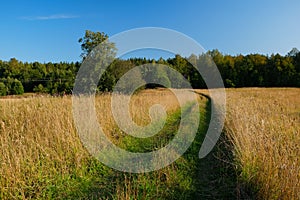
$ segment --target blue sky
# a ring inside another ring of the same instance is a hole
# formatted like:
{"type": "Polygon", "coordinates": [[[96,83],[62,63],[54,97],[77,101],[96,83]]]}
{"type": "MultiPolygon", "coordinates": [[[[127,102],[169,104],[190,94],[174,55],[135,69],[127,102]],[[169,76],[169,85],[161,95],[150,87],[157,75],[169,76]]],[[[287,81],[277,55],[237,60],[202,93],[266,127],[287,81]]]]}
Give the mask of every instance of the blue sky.
{"type": "Polygon", "coordinates": [[[55,62],[64,61],[79,61],[81,51],[78,39],[84,35],[85,30],[100,31],[106,33],[110,36],[129,29],[143,27],[162,27],[176,30],[193,38],[207,50],[218,49],[223,53],[232,55],[254,53],[268,54],[277,53],[284,55],[294,47],[300,49],[300,0],[283,1],[285,0],[253,0],[249,1],[231,0],[222,1],[212,0],[138,0],[125,0],[121,1],[108,0],[104,1],[74,0],[61,1],[57,0],[45,1],[35,0],[29,1],[11,1],[1,2],[0,23],[0,60],[8,60],[13,57],[23,61],[55,62]]]}

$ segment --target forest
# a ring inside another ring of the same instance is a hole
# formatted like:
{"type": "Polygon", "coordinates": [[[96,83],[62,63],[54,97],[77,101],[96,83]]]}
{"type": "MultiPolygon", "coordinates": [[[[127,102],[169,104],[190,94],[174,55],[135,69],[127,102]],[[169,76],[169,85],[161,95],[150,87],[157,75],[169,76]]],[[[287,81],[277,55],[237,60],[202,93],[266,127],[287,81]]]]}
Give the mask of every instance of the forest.
{"type": "MultiPolygon", "coordinates": [[[[165,59],[161,58],[156,60],[143,58],[114,59],[100,79],[97,88],[97,92],[107,92],[112,91],[119,78],[134,67],[149,63],[162,64],[170,67],[176,70],[186,78],[194,89],[202,89],[207,87],[201,76],[189,61],[193,57],[198,61],[208,56],[213,60],[220,72],[226,88],[234,87],[238,88],[243,87],[300,87],[300,51],[294,47],[287,55],[283,56],[279,54],[265,55],[257,54],[241,55],[225,55],[216,49],[197,56],[192,54],[188,59],[177,54],[172,58],[165,59]]],[[[81,65],[81,62],[71,62],[47,63],[33,62],[29,63],[20,61],[12,57],[9,61],[0,61],[0,96],[11,95],[16,95],[26,93],[47,93],[53,95],[71,94],[77,73],[81,65]]],[[[93,48],[102,41],[109,37],[103,33],[87,31],[85,37],[80,39],[81,45],[83,52],[82,56],[83,60],[93,48]]],[[[147,72],[141,72],[140,76],[144,79],[147,74],[151,73],[158,78],[163,78],[168,86],[175,88],[179,86],[171,85],[168,80],[171,75],[164,72],[155,72],[156,68],[149,68],[147,72]]],[[[154,85],[146,85],[146,87],[157,87],[154,85]]]]}

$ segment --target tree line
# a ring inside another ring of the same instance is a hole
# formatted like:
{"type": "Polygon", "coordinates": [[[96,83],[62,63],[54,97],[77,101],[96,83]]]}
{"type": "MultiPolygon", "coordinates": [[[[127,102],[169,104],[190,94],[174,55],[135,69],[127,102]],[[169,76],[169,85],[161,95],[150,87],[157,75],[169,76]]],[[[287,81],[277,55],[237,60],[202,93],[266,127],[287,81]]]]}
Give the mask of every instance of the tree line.
{"type": "MultiPolygon", "coordinates": [[[[96,90],[100,92],[107,92],[112,91],[117,82],[128,70],[132,69],[136,66],[147,64],[160,64],[168,66],[176,70],[188,80],[193,88],[206,88],[206,85],[202,77],[189,61],[193,60],[198,61],[208,57],[213,60],[221,74],[225,87],[300,87],[300,53],[295,47],[286,55],[273,54],[269,56],[260,54],[238,55],[234,56],[230,55],[225,55],[217,50],[213,50],[197,56],[192,54],[188,59],[176,54],[173,58],[164,59],[162,58],[156,60],[143,58],[118,59],[114,59],[105,72],[98,83],[96,90]]],[[[56,63],[22,62],[14,58],[7,61],[0,61],[0,96],[7,95],[22,94],[26,92],[46,93],[54,95],[59,94],[71,94],[77,73],[80,67],[82,62],[73,62],[69,63],[65,62],[56,63]]],[[[109,37],[103,33],[87,31],[84,37],[79,39],[83,52],[83,61],[96,45],[109,37]]],[[[168,87],[182,87],[178,82],[171,84],[169,79],[172,75],[170,71],[159,70],[154,67],[148,67],[145,71],[135,74],[136,78],[146,80],[149,74],[160,80],[168,87]]],[[[153,84],[147,84],[145,87],[151,88],[160,86],[153,84]]]]}

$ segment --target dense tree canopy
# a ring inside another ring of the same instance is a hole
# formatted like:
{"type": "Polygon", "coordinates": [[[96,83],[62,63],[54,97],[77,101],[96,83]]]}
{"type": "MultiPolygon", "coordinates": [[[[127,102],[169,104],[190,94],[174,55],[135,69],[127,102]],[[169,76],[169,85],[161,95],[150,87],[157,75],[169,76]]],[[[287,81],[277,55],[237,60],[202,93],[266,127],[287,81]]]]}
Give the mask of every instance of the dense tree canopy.
{"type": "MultiPolygon", "coordinates": [[[[295,47],[285,56],[277,54],[273,54],[269,56],[257,54],[243,55],[225,55],[216,50],[209,51],[203,55],[192,55],[188,58],[184,58],[178,55],[173,58],[153,60],[142,58],[131,58],[126,60],[116,59],[111,63],[97,84],[97,91],[112,91],[117,81],[128,71],[134,67],[149,63],[166,65],[176,70],[186,78],[191,84],[193,88],[207,88],[200,74],[195,70],[190,62],[197,63],[206,56],[210,56],[212,58],[219,70],[223,79],[225,87],[300,87],[300,53],[295,47]]],[[[15,57],[7,61],[0,61],[0,96],[14,94],[21,94],[24,92],[33,92],[55,94],[68,94],[72,93],[76,75],[80,67],[80,62],[72,63],[61,62],[59,63],[43,63],[35,62],[31,63],[18,61],[15,57]]],[[[150,65],[136,77],[146,80],[149,75],[163,81],[165,85],[176,88],[181,87],[180,81],[171,83],[168,79],[175,75],[172,71],[162,71],[150,65]]],[[[108,38],[106,34],[98,32],[94,33],[90,31],[86,31],[85,36],[79,40],[83,51],[83,59],[92,51],[94,47],[108,38]]],[[[109,47],[112,53],[115,49],[113,44],[109,47]]],[[[156,87],[157,85],[150,84],[146,87],[156,87]]]]}

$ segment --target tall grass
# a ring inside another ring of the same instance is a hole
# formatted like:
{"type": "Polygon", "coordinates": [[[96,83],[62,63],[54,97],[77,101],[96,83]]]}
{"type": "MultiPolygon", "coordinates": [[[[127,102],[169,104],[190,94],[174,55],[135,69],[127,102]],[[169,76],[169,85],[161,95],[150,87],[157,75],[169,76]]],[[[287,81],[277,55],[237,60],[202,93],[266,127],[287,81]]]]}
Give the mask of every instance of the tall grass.
{"type": "MultiPolygon", "coordinates": [[[[175,186],[184,190],[191,187],[191,182],[186,180],[187,174],[180,175],[175,169],[176,164],[159,171],[147,174],[134,174],[117,172],[105,166],[90,156],[81,143],[75,129],[72,113],[72,103],[70,97],[57,98],[49,97],[36,97],[21,99],[0,99],[0,199],[71,199],[76,198],[133,199],[167,197],[174,195],[184,195],[184,192],[177,193],[172,190],[175,186]]],[[[178,112],[179,105],[174,95],[168,90],[148,90],[132,96],[130,113],[137,124],[144,125],[150,123],[149,108],[154,104],[159,103],[165,108],[169,118],[169,128],[175,128],[177,122],[180,118],[178,112]]],[[[125,135],[118,128],[112,116],[110,102],[110,93],[96,96],[96,107],[98,119],[107,136],[115,143],[127,146],[124,142],[125,135]]],[[[179,159],[179,163],[185,163],[184,159],[179,159]]]]}
{"type": "Polygon", "coordinates": [[[241,178],[256,187],[259,197],[265,199],[300,199],[300,89],[253,89],[233,89],[227,90],[228,104],[228,112],[226,124],[226,131],[234,146],[234,153],[241,172],[241,178]]]}
{"type": "MultiPolygon", "coordinates": [[[[121,173],[105,166],[90,156],[83,146],[76,132],[72,114],[72,103],[70,97],[54,98],[46,96],[20,99],[0,99],[0,199],[76,199],[80,198],[93,199],[179,199],[204,198],[231,198],[241,196],[236,185],[242,183],[229,176],[235,176],[235,172],[230,172],[226,175],[227,171],[233,171],[233,166],[229,167],[215,160],[226,160],[226,151],[220,152],[217,148],[203,160],[199,160],[197,156],[209,121],[209,102],[204,98],[199,99],[201,116],[201,125],[195,141],[186,153],[174,163],[158,171],[142,174],[121,173]]],[[[233,89],[227,90],[227,116],[225,133],[233,145],[233,154],[239,169],[241,179],[251,184],[252,189],[257,189],[260,199],[299,199],[300,177],[300,97],[300,89],[252,89],[233,89]]],[[[97,95],[95,101],[98,119],[105,133],[114,143],[123,148],[138,152],[149,151],[167,143],[176,132],[180,118],[179,104],[174,95],[168,90],[147,90],[132,96],[130,112],[135,122],[140,125],[150,124],[149,109],[152,105],[159,103],[165,108],[168,115],[166,125],[159,136],[140,140],[127,135],[119,129],[114,120],[111,111],[111,94],[97,95]]],[[[223,145],[221,139],[219,145],[223,145]]]]}

